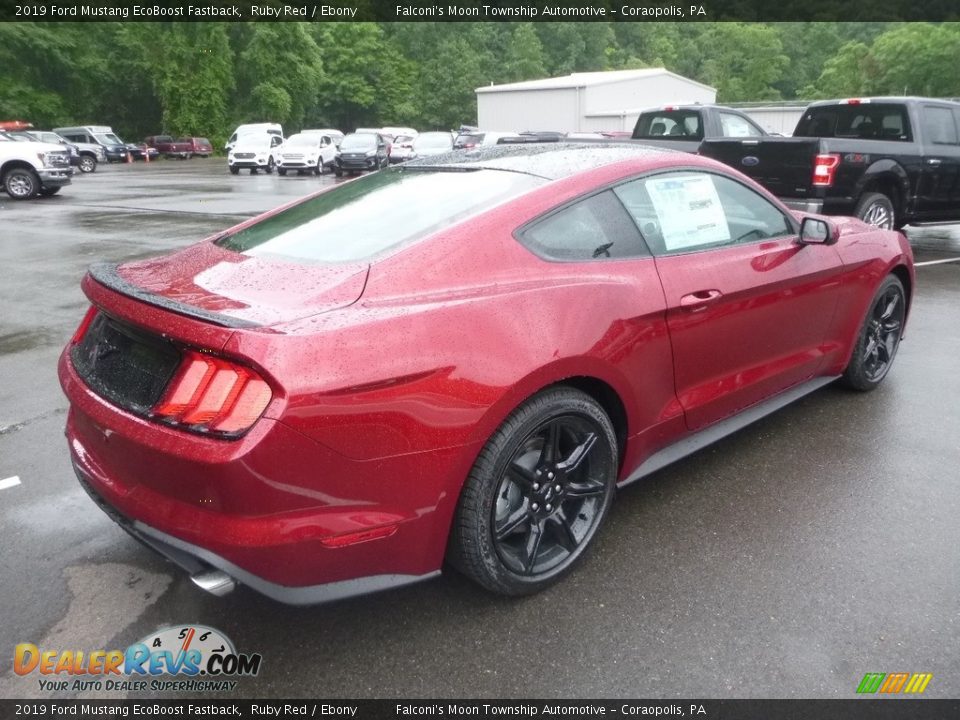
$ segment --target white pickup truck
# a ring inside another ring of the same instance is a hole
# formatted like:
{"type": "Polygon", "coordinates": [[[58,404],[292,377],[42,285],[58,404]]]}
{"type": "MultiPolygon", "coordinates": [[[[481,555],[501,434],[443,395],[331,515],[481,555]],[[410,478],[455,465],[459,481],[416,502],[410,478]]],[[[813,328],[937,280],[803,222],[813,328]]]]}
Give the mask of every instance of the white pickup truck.
{"type": "Polygon", "coordinates": [[[70,165],[69,152],[60,145],[16,140],[4,133],[0,132],[0,186],[13,200],[29,200],[39,195],[46,196],[54,195],[65,185],[70,184],[73,171],[70,165]]]}

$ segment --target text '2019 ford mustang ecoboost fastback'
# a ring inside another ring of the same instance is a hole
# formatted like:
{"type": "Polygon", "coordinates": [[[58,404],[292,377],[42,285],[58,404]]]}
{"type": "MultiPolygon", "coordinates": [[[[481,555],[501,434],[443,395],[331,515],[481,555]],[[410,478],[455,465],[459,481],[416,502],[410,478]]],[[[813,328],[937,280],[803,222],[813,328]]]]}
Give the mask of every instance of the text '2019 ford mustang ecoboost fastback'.
{"type": "Polygon", "coordinates": [[[310,603],[401,585],[437,575],[445,559],[489,590],[513,595],[533,592],[560,578],[587,548],[610,507],[616,487],[636,480],[837,378],[862,391],[878,385],[890,369],[902,334],[914,284],[912,253],[903,235],[849,219],[800,217],[739,172],[707,159],[633,146],[555,144],[499,147],[440,156],[376,173],[311,196],[166,257],[91,268],[82,286],[93,305],[60,360],[60,380],[71,403],[66,430],[75,470],[88,493],[124,528],[185,568],[199,585],[219,593],[240,582],[283,602],[310,603]]]}

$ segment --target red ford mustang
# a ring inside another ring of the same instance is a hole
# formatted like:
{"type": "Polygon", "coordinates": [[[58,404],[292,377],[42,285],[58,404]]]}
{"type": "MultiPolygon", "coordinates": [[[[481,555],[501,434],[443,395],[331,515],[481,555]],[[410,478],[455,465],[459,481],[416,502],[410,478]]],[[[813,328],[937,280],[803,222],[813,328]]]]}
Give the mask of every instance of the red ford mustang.
{"type": "Polygon", "coordinates": [[[66,430],[77,475],[94,500],[129,532],[184,567],[201,587],[221,594],[240,582],[282,602],[311,603],[402,585],[437,575],[445,559],[489,590],[515,595],[540,590],[569,570],[596,535],[618,487],[633,481],[838,378],[859,391],[875,388],[891,369],[915,286],[911,252],[904,236],[850,219],[799,217],[740,173],[707,159],[638,147],[557,144],[501,147],[443,156],[377,173],[314,195],[166,257],[91,269],[82,286],[93,305],[60,360],[59,375],[71,405],[66,430]]]}

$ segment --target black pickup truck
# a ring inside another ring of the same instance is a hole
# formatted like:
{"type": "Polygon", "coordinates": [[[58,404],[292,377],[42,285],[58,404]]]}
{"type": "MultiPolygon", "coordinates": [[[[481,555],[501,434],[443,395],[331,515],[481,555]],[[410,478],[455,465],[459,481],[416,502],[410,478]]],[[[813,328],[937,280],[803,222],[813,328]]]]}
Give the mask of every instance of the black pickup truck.
{"type": "Polygon", "coordinates": [[[908,223],[960,221],[960,103],[923,98],[879,97],[816,102],[807,107],[791,137],[706,140],[701,145],[700,154],[720,160],[754,178],[795,210],[832,215],[851,215],[883,228],[898,228],[908,223]]]}
{"type": "Polygon", "coordinates": [[[755,121],[740,111],[727,107],[709,104],[693,104],[689,105],[671,105],[641,113],[634,128],[631,139],[653,146],[692,153],[696,153],[705,138],[731,137],[736,138],[760,138],[768,135],[755,121]]]}

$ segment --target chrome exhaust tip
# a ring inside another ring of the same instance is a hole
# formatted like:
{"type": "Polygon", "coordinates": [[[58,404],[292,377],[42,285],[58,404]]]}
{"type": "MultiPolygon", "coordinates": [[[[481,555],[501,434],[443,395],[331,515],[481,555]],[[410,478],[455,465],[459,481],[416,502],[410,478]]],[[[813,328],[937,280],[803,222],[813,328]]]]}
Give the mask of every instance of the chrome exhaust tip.
{"type": "Polygon", "coordinates": [[[230,576],[224,572],[219,570],[210,570],[210,571],[194,574],[190,576],[191,581],[197,586],[203,590],[216,596],[221,597],[227,595],[235,589],[237,585],[236,581],[230,576]]]}

